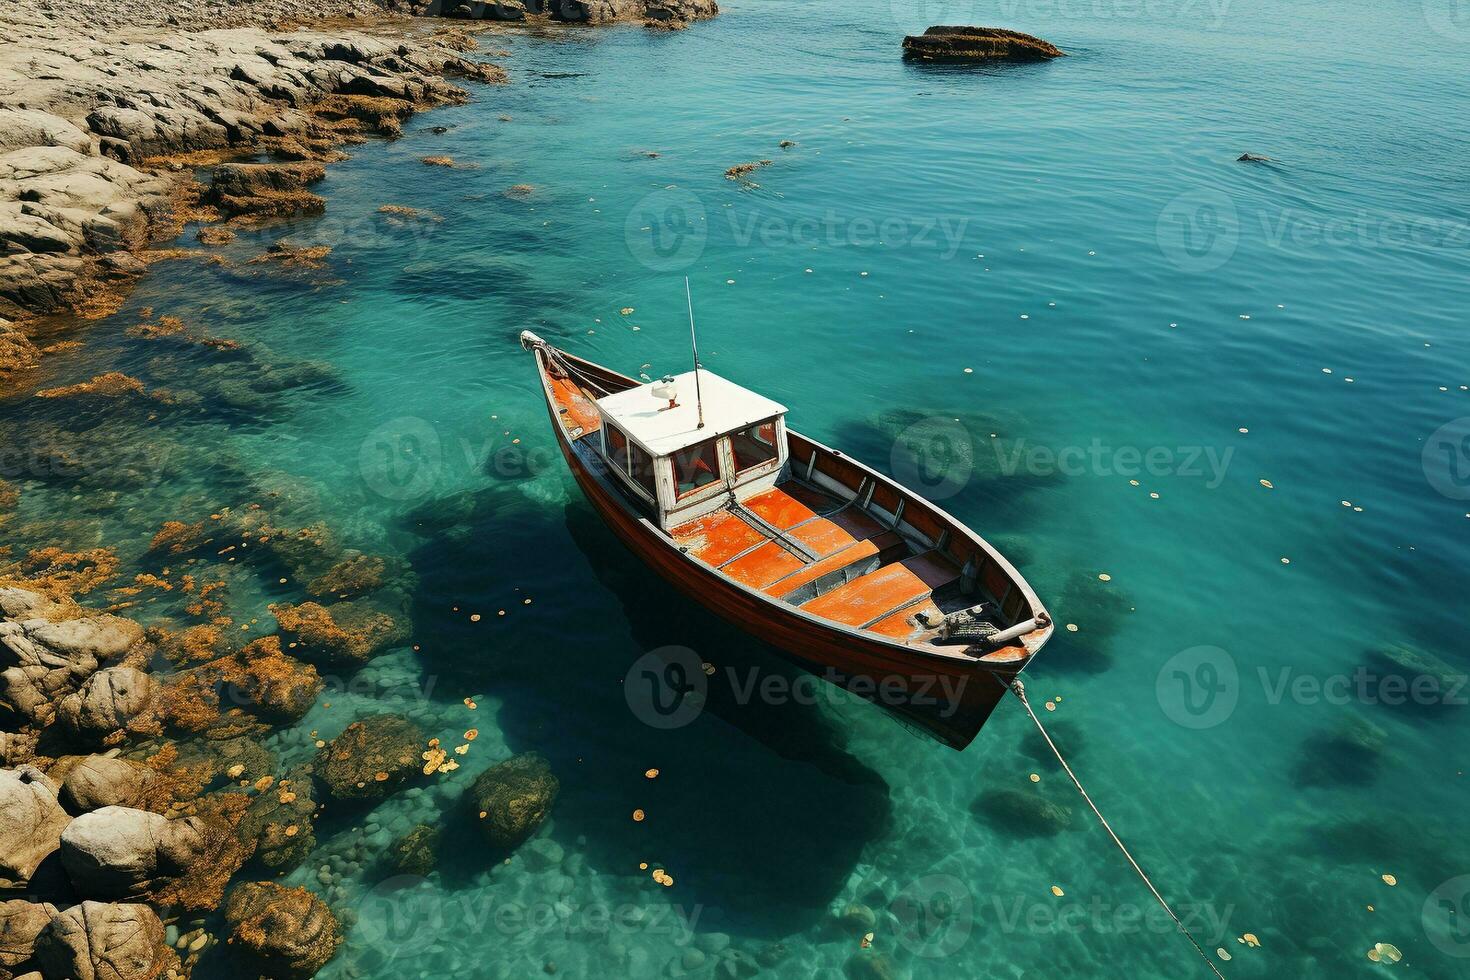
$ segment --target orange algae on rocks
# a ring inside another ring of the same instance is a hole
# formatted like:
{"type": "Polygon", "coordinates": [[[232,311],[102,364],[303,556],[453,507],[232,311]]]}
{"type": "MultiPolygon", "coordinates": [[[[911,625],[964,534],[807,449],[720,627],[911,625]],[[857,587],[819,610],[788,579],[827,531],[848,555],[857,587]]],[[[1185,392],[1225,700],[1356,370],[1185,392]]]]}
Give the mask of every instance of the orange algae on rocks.
{"type": "Polygon", "coordinates": [[[0,566],[0,585],[13,585],[40,592],[52,600],[64,602],[75,596],[89,593],[116,577],[120,561],[112,548],[98,548],[69,553],[59,547],[51,546],[28,551],[25,557],[9,566],[0,566]]]}
{"type": "Polygon", "coordinates": [[[310,601],[300,604],[273,604],[269,608],[282,630],[298,642],[303,656],[336,664],[362,664],[390,644],[406,639],[406,629],[392,617],[368,605],[361,605],[351,602],[340,602],[328,607],[310,601]]]}
{"type": "Polygon", "coordinates": [[[89,396],[112,399],[132,395],[144,396],[146,392],[143,383],[138,379],[117,371],[97,375],[88,381],[66,386],[39,390],[34,395],[39,398],[48,399],[82,396],[89,396]]]}
{"type": "Polygon", "coordinates": [[[244,882],[231,889],[224,908],[225,920],[231,930],[230,943],[253,960],[261,975],[281,977],[311,976],[318,972],[335,954],[342,941],[341,929],[334,915],[322,900],[304,888],[289,888],[270,882],[244,882]]]}

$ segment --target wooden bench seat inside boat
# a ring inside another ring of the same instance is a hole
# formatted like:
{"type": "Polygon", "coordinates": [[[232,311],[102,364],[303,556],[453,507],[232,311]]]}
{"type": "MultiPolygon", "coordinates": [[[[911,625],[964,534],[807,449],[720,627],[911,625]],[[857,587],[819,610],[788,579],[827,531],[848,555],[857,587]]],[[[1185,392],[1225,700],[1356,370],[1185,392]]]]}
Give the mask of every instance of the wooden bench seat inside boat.
{"type": "Polygon", "coordinates": [[[826,619],[859,628],[866,628],[890,618],[898,612],[930,598],[934,590],[958,578],[958,572],[952,565],[929,552],[886,565],[834,588],[804,603],[803,610],[826,619]]]}
{"type": "Polygon", "coordinates": [[[914,556],[901,537],[861,510],[794,481],[674,528],[670,534],[679,545],[736,581],[832,621],[905,640],[928,631],[913,618],[918,611],[939,619],[943,614],[932,598],[933,592],[959,579],[959,570],[947,557],[932,551],[914,556]]]}

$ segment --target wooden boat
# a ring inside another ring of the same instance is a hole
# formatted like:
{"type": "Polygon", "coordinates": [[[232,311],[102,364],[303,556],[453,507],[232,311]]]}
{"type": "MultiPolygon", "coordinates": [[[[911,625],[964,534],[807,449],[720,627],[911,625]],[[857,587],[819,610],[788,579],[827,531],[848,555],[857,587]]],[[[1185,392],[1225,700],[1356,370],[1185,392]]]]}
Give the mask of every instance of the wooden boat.
{"type": "Polygon", "coordinates": [[[1017,675],[1052,635],[1053,623],[1037,596],[1013,566],[975,532],[913,492],[844,454],[786,428],[786,407],[697,366],[690,372],[646,384],[554,347],[528,330],[520,335],[522,346],[534,354],[557,443],[582,490],[602,519],[636,555],[689,597],[799,660],[806,668],[882,706],[955,748],[967,746],[1017,675]]]}

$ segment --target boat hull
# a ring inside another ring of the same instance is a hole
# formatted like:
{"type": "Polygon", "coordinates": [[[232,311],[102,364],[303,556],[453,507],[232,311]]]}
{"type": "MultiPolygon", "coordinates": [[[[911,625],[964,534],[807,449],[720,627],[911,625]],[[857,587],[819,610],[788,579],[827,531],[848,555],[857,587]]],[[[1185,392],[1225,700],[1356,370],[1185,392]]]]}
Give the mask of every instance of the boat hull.
{"type": "Polygon", "coordinates": [[[766,601],[736,586],[714,570],[676,548],[625,504],[588,466],[564,434],[554,406],[548,400],[548,409],[561,452],[585,497],[622,543],[680,592],[745,631],[770,644],[822,678],[893,713],[899,719],[958,749],[969,744],[1006,691],[1004,676],[991,669],[978,669],[973,661],[925,656],[907,647],[820,625],[779,602],[766,601]]]}

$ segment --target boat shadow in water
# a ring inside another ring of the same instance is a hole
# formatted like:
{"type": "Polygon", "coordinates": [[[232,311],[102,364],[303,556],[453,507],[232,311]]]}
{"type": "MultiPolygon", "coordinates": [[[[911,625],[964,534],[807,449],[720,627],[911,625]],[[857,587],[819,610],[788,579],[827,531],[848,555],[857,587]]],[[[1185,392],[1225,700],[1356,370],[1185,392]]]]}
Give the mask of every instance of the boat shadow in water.
{"type": "MultiPolygon", "coordinates": [[[[880,775],[845,749],[843,730],[812,700],[764,695],[760,690],[791,690],[803,672],[676,592],[634,558],[581,500],[556,510],[505,484],[419,507],[403,524],[422,539],[409,556],[419,580],[413,617],[423,645],[424,670],[444,692],[475,691],[498,702],[496,721],[512,751],[541,751],[561,783],[551,836],[598,873],[647,878],[653,868],[665,868],[676,880],[671,900],[702,911],[698,929],[728,931],[755,939],[792,933],[815,922],[839,892],[867,844],[887,834],[891,817],[889,789],[880,775]],[[639,673],[666,661],[649,652],[684,649],[705,694],[697,709],[671,725],[634,694],[639,673]],[[469,622],[469,602],[484,605],[482,622],[469,622]],[[705,662],[721,666],[713,679],[698,668],[705,662]]],[[[485,856],[442,864],[439,870],[447,888],[461,888],[505,855],[488,854],[466,807],[446,816],[444,853],[485,856]]]]}

